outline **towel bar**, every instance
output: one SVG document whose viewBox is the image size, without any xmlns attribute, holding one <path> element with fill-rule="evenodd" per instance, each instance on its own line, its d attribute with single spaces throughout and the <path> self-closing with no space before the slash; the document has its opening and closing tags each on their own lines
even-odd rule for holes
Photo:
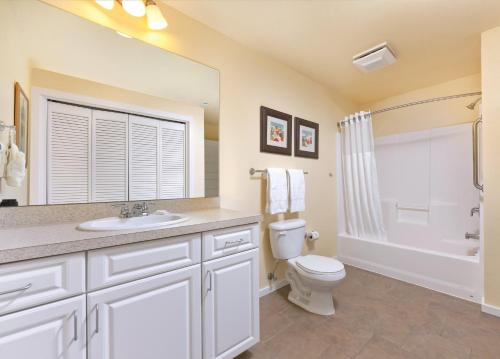
<svg viewBox="0 0 500 359">
<path fill-rule="evenodd" d="M 254 169 L 256 168 L 250 168 L 249 173 L 251 175 L 255 175 L 257 173 L 265 173 L 268 171 L 264 169 L 265 170 Z M 305 171 L 304 170 L 304 174 L 309 174 L 309 172 Z"/>
</svg>

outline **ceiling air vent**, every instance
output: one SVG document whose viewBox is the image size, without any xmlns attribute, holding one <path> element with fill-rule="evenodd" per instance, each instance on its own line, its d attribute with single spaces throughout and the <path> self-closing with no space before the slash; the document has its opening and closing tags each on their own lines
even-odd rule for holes
<svg viewBox="0 0 500 359">
<path fill-rule="evenodd" d="M 394 54 L 386 42 L 381 44 L 363 52 L 354 56 L 353 59 L 353 64 L 357 67 L 364 72 L 369 72 L 380 69 L 384 67 L 388 66 L 396 62 L 396 59 Z"/>
</svg>

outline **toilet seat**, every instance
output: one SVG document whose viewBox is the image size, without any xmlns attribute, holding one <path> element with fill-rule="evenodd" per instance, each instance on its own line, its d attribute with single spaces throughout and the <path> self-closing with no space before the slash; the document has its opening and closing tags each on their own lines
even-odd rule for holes
<svg viewBox="0 0 500 359">
<path fill-rule="evenodd" d="M 295 262 L 298 267 L 304 271 L 311 274 L 318 275 L 329 275 L 344 271 L 344 265 L 339 261 L 333 258 L 323 256 L 313 255 L 307 255 L 296 258 Z"/>
</svg>

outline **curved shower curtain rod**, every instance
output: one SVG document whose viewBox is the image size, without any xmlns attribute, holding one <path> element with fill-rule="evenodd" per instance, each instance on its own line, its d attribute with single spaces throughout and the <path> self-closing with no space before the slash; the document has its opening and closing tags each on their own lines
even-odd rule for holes
<svg viewBox="0 0 500 359">
<path fill-rule="evenodd" d="M 472 96 L 481 95 L 483 92 L 469 92 L 471 93 L 466 93 L 454 95 L 445 96 L 433 98 L 412 102 L 380 109 L 366 114 L 367 115 L 373 115 L 390 111 L 403 108 L 429 103 L 436 102 L 453 99 Z M 338 122 L 338 126 L 345 122 L 345 120 Z"/>
</svg>

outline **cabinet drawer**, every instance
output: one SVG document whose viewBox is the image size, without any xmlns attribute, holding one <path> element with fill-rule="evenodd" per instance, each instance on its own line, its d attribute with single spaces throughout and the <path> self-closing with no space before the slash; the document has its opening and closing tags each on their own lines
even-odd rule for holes
<svg viewBox="0 0 500 359">
<path fill-rule="evenodd" d="M 234 227 L 202 233 L 203 239 L 202 243 L 203 251 L 203 260 L 211 259 L 225 256 L 258 247 L 259 231 L 259 226 L 256 224 Z"/>
<path fill-rule="evenodd" d="M 87 265 L 87 282 L 89 291 L 110 286 L 180 268 L 200 263 L 201 257 L 201 246 L 199 234 L 169 238 L 90 251 L 88 252 Z"/>
<path fill-rule="evenodd" d="M 0 315 L 21 309 L 38 305 L 85 292 L 85 258 L 84 253 L 73 254 L 39 259 L 0 265 Z"/>
</svg>

